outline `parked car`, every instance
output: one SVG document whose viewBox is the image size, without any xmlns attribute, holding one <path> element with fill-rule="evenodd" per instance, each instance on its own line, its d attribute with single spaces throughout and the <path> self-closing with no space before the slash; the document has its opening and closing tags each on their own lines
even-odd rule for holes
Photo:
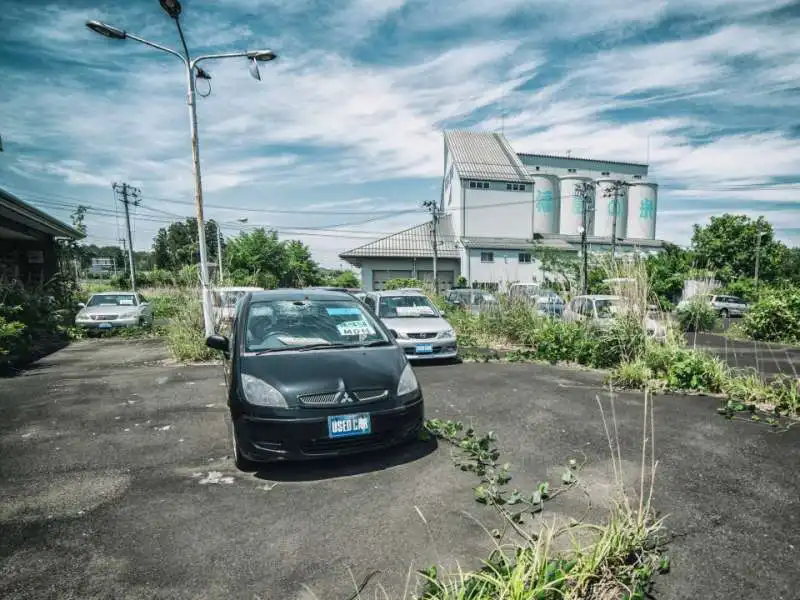
<svg viewBox="0 0 800 600">
<path fill-rule="evenodd" d="M 348 294 L 338 292 L 299 290 L 270 290 L 247 295 L 238 305 L 231 336 L 213 335 L 207 339 L 207 346 L 222 352 L 228 375 L 226 379 L 235 463 L 242 470 L 252 470 L 261 462 L 315 458 L 373 450 L 416 438 L 422 427 L 424 418 L 423 394 L 409 361 L 387 328 L 362 304 Z"/>
<path fill-rule="evenodd" d="M 723 295 L 705 295 L 698 297 L 693 297 L 682 301 L 677 305 L 676 310 L 681 310 L 687 307 L 693 302 L 697 301 L 706 302 L 724 318 L 731 316 L 742 316 L 748 311 L 748 304 L 743 300 L 735 296 Z"/>
<path fill-rule="evenodd" d="M 249 292 L 259 291 L 263 291 L 263 288 L 257 287 L 219 287 L 211 290 L 212 308 L 215 322 L 220 323 L 230 323 L 233 319 L 235 315 L 237 302 Z"/>
<path fill-rule="evenodd" d="M 563 314 L 564 320 L 570 322 L 588 322 L 600 328 L 613 327 L 614 319 L 624 313 L 627 308 L 622 297 L 610 295 L 584 295 L 575 297 L 566 307 Z M 655 316 L 651 311 L 647 310 L 642 322 L 649 336 L 661 341 L 666 340 L 667 332 L 666 328 Z"/>
<path fill-rule="evenodd" d="M 330 291 L 335 291 L 347 293 L 363 301 L 363 299 L 366 295 L 365 291 L 359 288 L 328 287 L 324 286 L 318 286 L 314 287 L 310 287 L 305 289 L 319 290 Z"/>
<path fill-rule="evenodd" d="M 456 336 L 454 329 L 425 295 L 418 292 L 405 290 L 369 292 L 364 301 L 396 337 L 399 345 L 411 359 L 454 359 L 458 356 Z"/>
<path fill-rule="evenodd" d="M 542 315 L 554 317 L 562 317 L 566 303 L 554 290 L 542 289 L 535 294 L 531 299 L 535 306 L 538 313 Z"/>
<path fill-rule="evenodd" d="M 449 306 L 468 310 L 476 314 L 487 308 L 497 304 L 497 298 L 489 293 L 479 289 L 463 288 L 456 288 L 448 291 L 445 300 Z"/>
<path fill-rule="evenodd" d="M 141 294 L 130 292 L 105 292 L 92 295 L 85 304 L 79 302 L 80 309 L 75 318 L 76 327 L 91 330 L 110 330 L 116 328 L 147 327 L 153 325 L 153 312 L 152 307 Z"/>
<path fill-rule="evenodd" d="M 531 282 L 518 282 L 513 284 L 509 287 L 508 296 L 510 300 L 520 300 L 529 301 L 533 298 L 535 298 L 542 289 L 541 283 Z"/>
</svg>

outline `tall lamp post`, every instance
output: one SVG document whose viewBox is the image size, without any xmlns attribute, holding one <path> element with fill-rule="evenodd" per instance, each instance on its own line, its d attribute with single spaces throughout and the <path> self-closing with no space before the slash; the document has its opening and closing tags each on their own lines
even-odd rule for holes
<svg viewBox="0 0 800 600">
<path fill-rule="evenodd" d="M 200 272 L 205 336 L 213 335 L 215 329 L 210 298 L 208 267 L 208 257 L 203 214 L 203 198 L 199 152 L 197 115 L 196 110 L 196 78 L 211 80 L 210 75 L 198 66 L 202 61 L 230 58 L 246 58 L 249 62 L 249 72 L 257 80 L 261 79 L 257 63 L 271 61 L 278 57 L 272 50 L 260 50 L 204 55 L 191 59 L 179 19 L 181 8 L 179 0 L 159 0 L 163 9 L 175 22 L 180 37 L 183 53 L 147 40 L 126 31 L 98 21 L 87 21 L 88 28 L 110 39 L 121 40 L 130 39 L 177 57 L 184 63 L 187 85 L 187 102 L 189 107 L 193 164 L 195 188 L 196 215 L 198 226 L 198 242 L 200 254 Z"/>
<path fill-rule="evenodd" d="M 761 244 L 761 239 L 768 232 L 760 231 L 761 226 L 759 222 L 756 238 L 755 255 L 754 284 L 754 287 L 756 299 L 758 299 L 759 285 L 759 275 Z"/>
</svg>

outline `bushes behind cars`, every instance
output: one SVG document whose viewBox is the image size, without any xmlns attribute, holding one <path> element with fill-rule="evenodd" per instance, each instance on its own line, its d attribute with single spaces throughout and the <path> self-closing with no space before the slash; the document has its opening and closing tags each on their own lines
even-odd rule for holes
<svg viewBox="0 0 800 600">
<path fill-rule="evenodd" d="M 700 298 L 695 298 L 684 307 L 679 308 L 676 312 L 676 320 L 681 331 L 690 332 L 694 332 L 713 331 L 718 322 L 718 314 L 706 299 Z"/>
<path fill-rule="evenodd" d="M 755 340 L 794 343 L 800 342 L 800 287 L 795 286 L 782 289 L 766 290 L 758 301 L 751 305 L 743 320 L 742 329 L 747 336 Z"/>
</svg>

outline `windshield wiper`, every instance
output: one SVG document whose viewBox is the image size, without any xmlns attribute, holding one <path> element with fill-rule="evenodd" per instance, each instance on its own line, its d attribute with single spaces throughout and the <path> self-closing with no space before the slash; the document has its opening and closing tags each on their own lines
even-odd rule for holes
<svg viewBox="0 0 800 600">
<path fill-rule="evenodd" d="M 368 342 L 357 345 L 360 347 L 371 347 L 391 345 L 391 342 L 387 340 L 376 340 Z"/>
</svg>

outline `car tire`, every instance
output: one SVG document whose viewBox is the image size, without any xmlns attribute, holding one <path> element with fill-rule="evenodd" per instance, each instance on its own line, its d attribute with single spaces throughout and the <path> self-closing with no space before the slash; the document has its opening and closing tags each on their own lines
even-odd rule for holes
<svg viewBox="0 0 800 600">
<path fill-rule="evenodd" d="M 235 427 L 231 418 L 228 419 L 234 464 L 238 470 L 249 473 L 257 470 L 257 464 L 244 457 L 240 452 Z"/>
<path fill-rule="evenodd" d="M 722 318 L 725 319 L 729 317 L 729 313 L 728 309 L 724 308 L 720 310 L 720 313 L 719 313 Z"/>
</svg>

